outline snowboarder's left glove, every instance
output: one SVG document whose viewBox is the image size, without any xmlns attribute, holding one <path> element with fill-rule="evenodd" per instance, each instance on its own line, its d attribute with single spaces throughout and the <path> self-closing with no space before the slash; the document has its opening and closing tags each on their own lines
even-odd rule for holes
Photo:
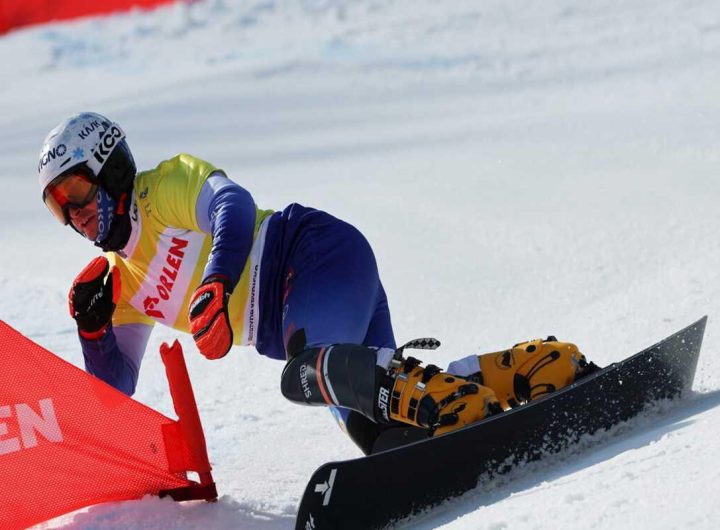
<svg viewBox="0 0 720 530">
<path fill-rule="evenodd" d="M 199 350 L 206 357 L 212 360 L 224 357 L 231 348 L 233 341 L 233 333 L 229 318 L 228 305 L 231 292 L 228 282 L 225 278 L 218 276 L 207 277 L 194 293 L 190 303 L 189 312 L 189 321 L 190 331 Z"/>
<path fill-rule="evenodd" d="M 120 276 L 116 266 L 108 273 L 110 268 L 108 260 L 103 256 L 99 256 L 90 262 L 75 278 L 68 295 L 70 315 L 76 320 L 81 337 L 90 340 L 96 340 L 102 337 L 110 323 L 115 307 L 120 295 Z"/>
</svg>

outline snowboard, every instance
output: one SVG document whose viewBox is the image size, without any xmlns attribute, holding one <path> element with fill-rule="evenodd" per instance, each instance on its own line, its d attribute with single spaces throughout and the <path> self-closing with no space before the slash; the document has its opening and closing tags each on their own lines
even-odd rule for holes
<svg viewBox="0 0 720 530">
<path fill-rule="evenodd" d="M 634 417 L 653 401 L 677 397 L 691 388 L 702 343 L 707 316 L 695 323 L 635 355 L 597 371 L 556 392 L 442 436 L 428 438 L 425 431 L 410 427 L 389 430 L 379 438 L 371 455 L 351 460 L 327 463 L 315 471 L 306 488 L 299 506 L 295 529 L 303 530 L 383 528 L 476 487 L 480 478 L 504 473 L 512 469 L 512 462 L 536 460 L 545 455 L 560 451 L 578 441 L 581 436 L 603 430 Z"/>
</svg>

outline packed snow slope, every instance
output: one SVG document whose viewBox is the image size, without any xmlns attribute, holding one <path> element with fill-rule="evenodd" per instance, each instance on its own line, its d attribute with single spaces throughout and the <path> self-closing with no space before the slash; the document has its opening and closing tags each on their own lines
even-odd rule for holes
<svg viewBox="0 0 720 530">
<path fill-rule="evenodd" d="M 82 358 L 64 297 L 74 276 L 96 252 L 85 240 L 55 222 L 42 204 L 36 178 L 37 154 L 46 132 L 67 115 L 82 110 L 100 111 L 121 123 L 142 169 L 184 150 L 212 161 L 253 193 L 260 207 L 279 209 L 293 201 L 325 209 L 357 225 L 373 244 L 390 301 L 397 341 L 432 335 L 444 341 L 441 351 L 424 356 L 439 365 L 472 352 L 494 351 L 526 339 L 552 334 L 575 343 L 599 365 L 625 358 L 706 314 L 711 315 L 692 396 L 660 415 L 638 419 L 615 435 L 491 482 L 409 524 L 419 528 L 713 528 L 720 515 L 720 436 L 720 177 L 720 13 L 714 0 L 599 0 L 584 4 L 569 0 L 453 0 L 211 0 L 161 9 L 26 29 L 0 38 L 0 318 L 69 361 L 82 367 Z M 177 504 L 152 498 L 92 508 L 54 521 L 51 526 L 74 530 L 198 528 L 291 529 L 297 503 L 311 472 L 323 462 L 360 456 L 324 409 L 299 407 L 283 400 L 278 388 L 282 363 L 260 357 L 252 348 L 236 348 L 222 361 L 209 362 L 182 336 L 222 499 L 216 504 Z M 141 371 L 137 399 L 169 415 L 172 411 L 157 347 L 176 334 L 156 328 Z"/>
</svg>

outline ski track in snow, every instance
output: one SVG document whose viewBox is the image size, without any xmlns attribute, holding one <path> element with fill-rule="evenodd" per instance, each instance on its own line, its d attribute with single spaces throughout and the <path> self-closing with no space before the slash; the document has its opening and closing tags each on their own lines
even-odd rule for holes
<svg viewBox="0 0 720 530">
<path fill-rule="evenodd" d="M 718 178 L 720 11 L 712 0 L 600 0 L 584 6 L 568 0 L 474 1 L 386 0 L 207 0 L 196 3 L 24 29 L 0 37 L 0 160 L 0 318 L 75 365 L 83 366 L 74 327 L 66 312 L 66 292 L 74 276 L 96 252 L 90 245 L 53 222 L 40 201 L 34 169 L 42 137 L 62 118 L 80 110 L 97 110 L 122 123 L 141 169 L 183 150 L 211 160 L 251 191 L 260 207 L 278 209 L 293 201 L 323 208 L 357 225 L 373 244 L 390 301 L 397 340 L 436 335 L 444 345 L 426 360 L 441 365 L 470 352 L 495 351 L 522 340 L 551 334 L 575 342 L 599 365 L 619 360 L 671 334 L 705 314 L 710 316 L 692 396 L 587 440 L 568 452 L 522 466 L 401 526 L 426 529 L 577 528 L 713 528 L 720 514 L 717 502 L 720 413 L 720 337 L 714 320 L 720 313 L 720 182 Z M 282 365 L 239 347 L 221 362 L 208 363 L 186 337 L 182 337 L 221 497 L 218 503 L 178 503 L 152 498 L 92 507 L 39 526 L 77 530 L 195 528 L 267 530 L 292 528 L 297 502 L 313 470 L 324 462 L 360 456 L 325 411 L 286 403 L 277 389 Z M 177 337 L 168 330 L 155 329 L 142 369 L 136 399 L 172 416 L 158 346 Z"/>
</svg>

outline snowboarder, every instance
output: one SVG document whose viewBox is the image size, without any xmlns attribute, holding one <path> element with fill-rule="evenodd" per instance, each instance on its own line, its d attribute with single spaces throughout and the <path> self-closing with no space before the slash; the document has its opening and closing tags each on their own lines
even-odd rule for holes
<svg viewBox="0 0 720 530">
<path fill-rule="evenodd" d="M 388 305 L 371 246 L 356 228 L 322 211 L 294 204 L 278 212 L 257 208 L 250 194 L 211 164 L 184 153 L 162 162 L 156 168 L 138 173 L 124 133 L 118 124 L 96 113 L 81 113 L 65 120 L 48 134 L 41 150 L 38 169 L 43 201 L 61 224 L 68 225 L 106 253 L 87 264 L 74 281 L 69 292 L 69 311 L 76 322 L 87 371 L 130 396 L 135 390 L 139 369 L 153 325 L 160 323 L 191 334 L 200 352 L 209 359 L 222 359 L 233 345 L 253 345 L 260 354 L 286 362 L 280 386 L 284 395 L 294 402 L 329 406 L 354 441 L 367 453 L 381 430 L 400 421 L 441 434 L 569 384 L 590 367 L 574 345 L 550 340 L 523 343 L 506 351 L 464 358 L 451 364 L 447 373 L 432 365 L 421 367 L 420 362 L 396 348 Z M 432 339 L 409 346 L 434 347 Z"/>
</svg>

